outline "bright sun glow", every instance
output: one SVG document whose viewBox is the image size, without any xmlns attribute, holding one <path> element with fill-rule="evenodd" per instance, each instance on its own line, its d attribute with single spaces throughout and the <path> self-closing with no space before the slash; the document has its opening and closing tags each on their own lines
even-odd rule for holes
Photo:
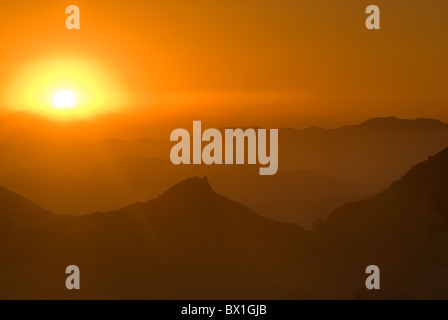
<svg viewBox="0 0 448 320">
<path fill-rule="evenodd" d="M 11 81 L 11 86 L 6 97 L 6 105 L 18 111 L 27 111 L 58 119 L 72 119 L 89 117 L 121 110 L 131 103 L 123 88 L 112 71 L 105 68 L 101 63 L 92 61 L 85 58 L 78 57 L 76 58 L 50 58 L 22 66 L 21 70 L 17 70 L 17 77 Z"/>
<path fill-rule="evenodd" d="M 73 108 L 76 102 L 76 100 L 75 95 L 71 92 L 67 90 L 61 90 L 56 93 L 53 98 L 53 102 L 55 107 L 58 108 Z"/>
</svg>

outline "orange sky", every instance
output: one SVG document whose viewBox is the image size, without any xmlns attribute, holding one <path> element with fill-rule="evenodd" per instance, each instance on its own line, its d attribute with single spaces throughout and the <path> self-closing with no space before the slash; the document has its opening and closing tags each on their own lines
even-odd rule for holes
<svg viewBox="0 0 448 320">
<path fill-rule="evenodd" d="M 2 113 L 27 110 L 20 103 L 22 88 L 25 93 L 30 80 L 23 80 L 23 73 L 44 61 L 64 60 L 90 64 L 100 71 L 85 70 L 86 76 L 98 80 L 106 95 L 112 96 L 102 108 L 102 113 L 123 112 L 170 125 L 170 119 L 174 119 L 172 130 L 183 119 L 209 120 L 209 125 L 332 126 L 364 120 L 371 117 L 390 115 L 409 118 L 430 117 L 448 121 L 447 65 L 448 45 L 447 2 L 442 0 L 414 1 L 399 0 L 389 1 L 332 0 L 308 1 L 217 0 L 111 1 L 96 0 L 92 1 L 78 0 L 70 2 L 56 0 L 28 1 L 16 0 L 3 4 L 0 13 L 0 38 L 3 46 L 0 52 L 0 104 Z M 364 27 L 365 9 L 371 3 L 381 7 L 382 31 L 369 31 Z M 81 11 L 81 31 L 70 31 L 65 28 L 65 6 L 77 4 Z"/>
</svg>

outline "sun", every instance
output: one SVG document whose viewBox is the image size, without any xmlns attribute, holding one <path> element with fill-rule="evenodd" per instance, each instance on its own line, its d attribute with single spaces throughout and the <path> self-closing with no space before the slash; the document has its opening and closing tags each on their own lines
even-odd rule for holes
<svg viewBox="0 0 448 320">
<path fill-rule="evenodd" d="M 0 93 L 0 106 L 4 105 L 15 111 L 24 111 L 33 113 L 59 120 L 74 120 L 92 118 L 104 114 L 125 110 L 132 102 L 130 94 L 121 81 L 119 75 L 115 73 L 110 65 L 106 65 L 88 57 L 67 57 L 43 57 L 22 66 L 17 70 L 15 77 L 11 79 L 11 85 L 3 99 Z"/>
<path fill-rule="evenodd" d="M 55 93 L 55 94 L 53 98 L 53 103 L 56 108 L 70 108 L 70 109 L 74 107 L 76 102 L 76 98 L 74 94 L 70 91 L 66 90 L 62 90 Z"/>
</svg>

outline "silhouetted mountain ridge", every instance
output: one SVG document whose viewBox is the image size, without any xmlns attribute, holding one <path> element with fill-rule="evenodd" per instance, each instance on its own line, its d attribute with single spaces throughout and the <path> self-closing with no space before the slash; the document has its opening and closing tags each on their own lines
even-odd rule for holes
<svg viewBox="0 0 448 320">
<path fill-rule="evenodd" d="M 296 272 L 309 273 L 309 251 L 306 244 L 310 234 L 294 224 L 277 222 L 264 218 L 242 205 L 214 192 L 206 178 L 194 177 L 178 183 L 153 200 L 134 204 L 119 210 L 94 214 L 62 220 L 11 238 L 8 242 L 10 248 L 3 253 L 0 265 L 0 297 L 15 297 L 24 295 L 28 297 L 74 297 L 59 283 L 58 270 L 75 263 L 85 270 L 82 290 L 74 294 L 78 298 L 182 298 L 201 299 L 228 298 L 273 298 L 304 297 L 312 295 L 313 289 L 289 276 Z M 22 265 L 26 261 L 27 271 L 20 270 L 12 279 L 4 266 L 14 264 Z M 297 261 L 305 261 L 299 266 L 295 265 Z M 12 281 L 20 276 L 22 282 Z M 45 278 L 41 274 L 50 275 Z"/>
<path fill-rule="evenodd" d="M 373 292 L 370 297 L 416 298 L 433 299 L 448 298 L 448 199 L 446 195 L 448 188 L 448 147 L 437 154 L 414 166 L 401 178 L 380 194 L 364 200 L 344 205 L 333 212 L 326 221 L 316 224 L 314 235 L 331 259 L 327 262 L 333 265 L 334 271 L 350 290 L 357 292 L 357 297 L 368 297 L 367 293 L 360 285 L 362 277 L 356 275 L 356 271 L 371 264 L 380 266 L 382 278 L 388 285 L 388 290 Z"/>
<path fill-rule="evenodd" d="M 389 210 L 378 210 L 377 215 L 382 217 L 386 221 L 398 215 L 403 219 L 416 219 L 420 223 L 424 221 L 428 222 L 436 219 L 437 223 L 448 222 L 448 198 L 445 191 L 448 190 L 448 148 L 446 148 L 435 155 L 428 157 L 428 159 L 413 166 L 403 177 L 396 181 L 384 191 L 368 199 L 348 204 L 337 209 L 333 214 L 329 216 L 327 223 L 332 223 L 339 219 L 340 211 L 351 211 L 346 209 L 354 209 L 362 211 L 359 207 L 365 205 L 370 205 L 374 203 L 385 207 L 393 204 L 392 212 Z M 364 219 L 366 215 L 357 217 L 355 214 L 349 219 L 354 220 Z M 389 212 L 390 214 L 386 216 L 384 212 Z"/>
<path fill-rule="evenodd" d="M 54 217 L 51 213 L 43 209 L 29 200 L 0 186 L 0 230 L 9 227 L 35 227 L 52 221 Z"/>
<path fill-rule="evenodd" d="M 188 178 L 176 184 L 163 193 L 158 197 L 158 200 L 171 199 L 181 198 L 185 200 L 187 199 L 191 199 L 191 201 L 198 201 L 206 197 L 215 196 L 217 195 L 213 190 L 206 176 L 202 177 L 204 178 L 196 177 Z"/>
<path fill-rule="evenodd" d="M 358 126 L 360 127 L 379 130 L 392 130 L 396 131 L 403 130 L 418 130 L 431 131 L 448 130 L 448 124 L 445 123 L 439 120 L 424 118 L 419 118 L 411 120 L 409 119 L 400 119 L 393 116 L 388 117 L 384 117 L 374 118 L 364 121 Z"/>
</svg>

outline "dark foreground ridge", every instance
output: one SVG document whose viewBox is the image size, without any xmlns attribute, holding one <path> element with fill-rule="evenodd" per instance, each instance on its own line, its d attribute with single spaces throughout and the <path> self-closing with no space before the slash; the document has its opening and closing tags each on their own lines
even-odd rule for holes
<svg viewBox="0 0 448 320">
<path fill-rule="evenodd" d="M 342 206 L 326 220 L 317 224 L 313 232 L 306 231 L 296 225 L 272 221 L 260 216 L 248 208 L 214 192 L 206 178 L 190 178 L 175 185 L 155 199 L 144 203 L 137 203 L 120 210 L 67 219 L 39 219 L 40 225 L 26 223 L 29 216 L 48 217 L 48 213 L 23 198 L 3 190 L 1 194 L 2 216 L 15 215 L 15 208 L 29 208 L 30 212 L 17 218 L 22 222 L 14 227 L 14 231 L 1 238 L 0 285 L 0 298 L 120 299 L 303 299 L 330 298 L 389 299 L 448 298 L 447 258 L 448 246 L 448 201 L 445 194 L 448 189 L 448 148 L 417 165 L 385 191 L 371 198 Z M 79 265 L 82 275 L 81 290 L 69 291 L 65 288 L 65 267 L 72 264 Z M 368 291 L 365 287 L 366 267 L 373 264 L 381 268 L 381 290 Z"/>
</svg>

